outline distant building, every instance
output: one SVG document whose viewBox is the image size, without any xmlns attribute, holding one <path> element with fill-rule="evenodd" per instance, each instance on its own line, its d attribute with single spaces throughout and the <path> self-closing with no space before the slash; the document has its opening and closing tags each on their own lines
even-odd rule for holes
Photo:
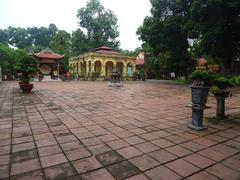
<svg viewBox="0 0 240 180">
<path fill-rule="evenodd" d="M 54 53 L 51 49 L 47 48 L 42 51 L 37 53 L 32 53 L 32 56 L 36 58 L 38 60 L 39 66 L 39 71 L 38 76 L 43 78 L 43 80 L 47 80 L 56 79 L 60 77 L 60 62 L 64 57 L 65 56 Z"/>
<path fill-rule="evenodd" d="M 77 75 L 83 75 L 88 76 L 90 72 L 91 73 L 94 72 L 98 72 L 102 78 L 109 78 L 114 67 L 116 67 L 120 72 L 122 77 L 131 76 L 136 70 L 136 58 L 132 56 L 125 56 L 120 53 L 113 50 L 113 49 L 106 46 L 102 46 L 102 47 L 97 48 L 90 51 L 86 53 L 80 54 L 79 56 L 71 58 L 69 63 L 71 68 L 71 73 L 73 73 Z"/>
</svg>

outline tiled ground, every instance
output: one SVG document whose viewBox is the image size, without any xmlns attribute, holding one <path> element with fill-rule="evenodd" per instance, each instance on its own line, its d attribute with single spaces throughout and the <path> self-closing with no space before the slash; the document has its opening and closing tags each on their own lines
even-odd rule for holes
<svg viewBox="0 0 240 180">
<path fill-rule="evenodd" d="M 156 82 L 126 82 L 122 88 L 116 88 L 108 87 L 106 82 L 36 82 L 33 93 L 28 95 L 20 93 L 17 82 L 4 82 L 0 84 L 0 179 L 79 179 L 100 180 L 123 179 L 133 180 L 160 179 L 189 179 L 193 180 L 204 179 L 224 179 L 229 180 L 240 179 L 240 124 L 225 122 L 210 124 L 207 130 L 199 132 L 188 129 L 186 125 L 191 121 L 191 110 L 184 106 L 190 102 L 190 91 L 188 87 L 168 84 L 154 81 Z M 240 89 L 234 89 L 233 98 L 226 100 L 226 114 L 240 117 Z M 214 116 L 215 108 L 205 111 L 205 116 Z M 208 105 L 215 107 L 215 101 L 211 96 Z"/>
</svg>

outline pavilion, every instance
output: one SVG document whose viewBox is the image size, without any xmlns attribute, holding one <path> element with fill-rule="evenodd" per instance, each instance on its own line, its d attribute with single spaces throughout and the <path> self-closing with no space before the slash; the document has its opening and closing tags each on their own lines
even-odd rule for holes
<svg viewBox="0 0 240 180">
<path fill-rule="evenodd" d="M 125 56 L 120 53 L 115 51 L 111 48 L 106 46 L 102 46 L 102 47 L 97 48 L 90 51 L 86 53 L 84 53 L 76 57 L 71 58 L 69 63 L 71 68 L 72 68 L 71 72 L 74 74 L 79 75 L 83 75 L 88 76 L 90 72 L 91 73 L 94 72 L 98 72 L 101 78 L 109 78 L 114 67 L 116 67 L 120 72 L 122 77 L 132 76 L 133 72 L 135 72 L 136 68 L 136 58 L 131 56 Z"/>
<path fill-rule="evenodd" d="M 60 62 L 64 57 L 65 56 L 54 53 L 51 49 L 47 48 L 42 51 L 37 53 L 32 53 L 33 57 L 34 57 L 38 60 L 39 64 L 39 70 L 38 77 L 41 81 L 41 77 L 44 80 L 54 80 L 59 79 L 60 75 Z"/>
</svg>

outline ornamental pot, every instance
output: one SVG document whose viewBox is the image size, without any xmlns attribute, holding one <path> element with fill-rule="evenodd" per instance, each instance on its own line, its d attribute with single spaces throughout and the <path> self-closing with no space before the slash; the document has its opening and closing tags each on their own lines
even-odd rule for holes
<svg viewBox="0 0 240 180">
<path fill-rule="evenodd" d="M 33 88 L 33 84 L 31 84 L 19 83 L 20 89 L 22 89 L 23 93 L 30 93 Z"/>
<path fill-rule="evenodd" d="M 208 86 L 190 86 L 192 94 L 192 105 L 201 107 L 205 107 L 205 105 L 207 101 L 209 91 L 210 87 Z"/>
</svg>

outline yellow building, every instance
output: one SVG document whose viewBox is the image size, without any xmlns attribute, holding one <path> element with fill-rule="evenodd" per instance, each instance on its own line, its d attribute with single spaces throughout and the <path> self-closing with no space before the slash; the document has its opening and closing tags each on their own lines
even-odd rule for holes
<svg viewBox="0 0 240 180">
<path fill-rule="evenodd" d="M 132 76 L 133 71 L 134 73 L 136 69 L 136 58 L 131 56 L 125 56 L 115 51 L 111 48 L 104 46 L 94 49 L 89 52 L 80 55 L 76 57 L 71 58 L 69 64 L 71 68 L 71 73 L 79 75 L 83 75 L 88 76 L 90 73 L 95 72 L 99 73 L 100 77 L 105 78 L 109 78 L 114 67 L 118 68 L 122 76 L 122 77 L 131 76 Z"/>
</svg>

